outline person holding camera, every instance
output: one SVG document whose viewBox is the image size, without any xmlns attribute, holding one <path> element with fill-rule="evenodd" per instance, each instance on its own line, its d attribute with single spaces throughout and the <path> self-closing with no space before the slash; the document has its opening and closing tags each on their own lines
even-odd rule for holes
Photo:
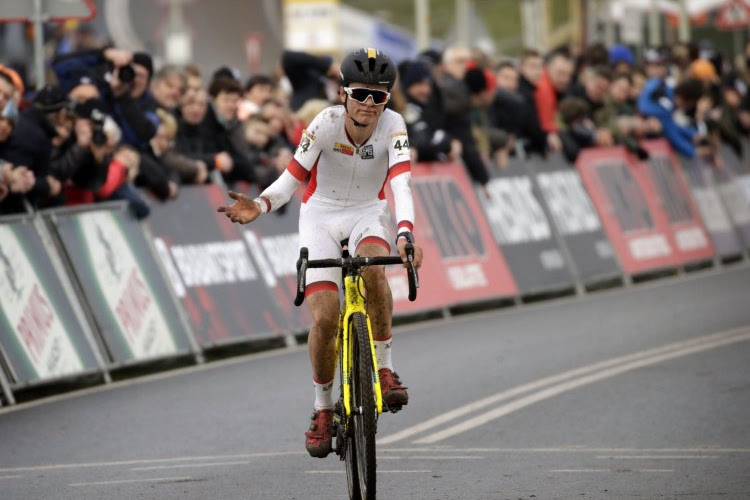
<svg viewBox="0 0 750 500">
<path fill-rule="evenodd" d="M 140 219 L 145 218 L 150 213 L 150 209 L 134 186 L 134 181 L 139 172 L 141 161 L 141 154 L 131 146 L 121 144 L 121 130 L 114 120 L 99 109 L 97 100 L 91 100 L 75 105 L 75 122 L 73 132 L 66 142 L 54 151 L 52 156 L 58 158 L 57 164 L 61 170 L 60 175 L 67 180 L 66 196 L 68 204 L 85 203 L 109 200 L 125 200 L 136 217 Z"/>
<path fill-rule="evenodd" d="M 155 113 L 156 103 L 148 91 L 150 81 L 153 71 L 153 64 L 150 55 L 144 52 L 135 52 L 111 47 L 104 49 L 87 51 L 60 57 L 53 61 L 52 67 L 58 77 L 63 91 L 68 92 L 86 82 L 95 85 L 104 107 L 103 112 L 112 116 L 122 131 L 122 142 L 131 145 L 141 152 L 147 150 L 149 141 L 156 133 L 159 121 Z"/>
</svg>

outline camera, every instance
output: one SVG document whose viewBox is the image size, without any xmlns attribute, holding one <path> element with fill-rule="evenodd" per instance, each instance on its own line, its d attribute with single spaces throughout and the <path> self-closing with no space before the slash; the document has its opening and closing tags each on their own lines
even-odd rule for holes
<svg viewBox="0 0 750 500">
<path fill-rule="evenodd" d="M 110 83 L 114 75 L 116 74 L 120 82 L 126 84 L 132 83 L 135 78 L 135 70 L 132 64 L 128 64 L 123 66 L 116 66 L 110 61 L 107 62 L 104 74 L 104 79 Z"/>
<path fill-rule="evenodd" d="M 134 81 L 135 77 L 135 71 L 132 64 L 125 65 L 127 66 L 122 66 L 117 69 L 118 73 L 119 80 L 124 83 L 130 83 Z"/>
<path fill-rule="evenodd" d="M 104 127 L 107 115 L 99 109 L 100 102 L 95 99 L 77 103 L 72 107 L 76 115 L 81 118 L 86 118 L 91 120 L 92 128 L 92 141 L 95 145 L 100 146 L 107 143 L 107 136 Z"/>
<path fill-rule="evenodd" d="M 104 127 L 106 115 L 97 109 L 93 109 L 90 117 L 92 125 L 92 141 L 96 146 L 101 146 L 107 143 L 107 136 Z"/>
</svg>

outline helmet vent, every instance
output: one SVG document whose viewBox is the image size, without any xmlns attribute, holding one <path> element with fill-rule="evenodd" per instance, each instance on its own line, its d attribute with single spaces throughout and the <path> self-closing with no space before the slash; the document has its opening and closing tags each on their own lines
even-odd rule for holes
<svg viewBox="0 0 750 500">
<path fill-rule="evenodd" d="M 364 67 L 361 61 L 357 60 L 354 61 L 354 62 L 360 72 L 363 73 L 365 72 Z"/>
<path fill-rule="evenodd" d="M 381 65 L 380 74 L 381 75 L 383 75 L 387 69 L 388 68 L 388 64 L 386 63 Z"/>
<path fill-rule="evenodd" d="M 369 71 L 372 72 L 375 70 L 376 58 L 372 57 L 368 58 L 369 67 Z"/>
</svg>

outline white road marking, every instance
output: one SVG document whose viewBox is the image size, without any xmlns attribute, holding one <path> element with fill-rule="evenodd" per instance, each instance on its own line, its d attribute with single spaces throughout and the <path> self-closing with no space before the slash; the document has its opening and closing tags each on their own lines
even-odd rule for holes
<svg viewBox="0 0 750 500">
<path fill-rule="evenodd" d="M 647 455 L 617 455 L 613 456 L 597 456 L 598 459 L 643 459 L 666 460 L 698 459 L 711 459 L 720 458 L 716 455 Z"/>
<path fill-rule="evenodd" d="M 698 338 L 682 341 L 595 363 L 514 387 L 449 411 L 411 427 L 406 428 L 389 436 L 377 440 L 378 445 L 387 445 L 414 436 L 492 405 L 538 389 L 570 379 L 641 359 L 697 345 L 709 343 L 749 331 L 746 326 L 738 329 L 721 332 Z"/>
<path fill-rule="evenodd" d="M 644 351 L 638 354 L 615 359 L 620 360 L 615 366 L 599 370 L 589 374 L 552 386 L 516 400 L 415 441 L 416 444 L 429 444 L 444 440 L 475 428 L 541 401 L 589 384 L 644 367 L 703 351 L 750 340 L 750 328 L 743 328 L 711 335 L 690 341 L 674 343 L 654 350 Z M 626 357 L 634 360 L 627 362 L 622 362 Z"/>
<path fill-rule="evenodd" d="M 377 460 L 478 460 L 483 459 L 486 457 L 476 456 L 453 456 L 448 455 L 444 456 L 405 456 L 407 457 L 391 456 L 385 457 L 379 456 Z"/>
<path fill-rule="evenodd" d="M 74 483 L 67 485 L 73 487 L 90 486 L 103 485 L 119 484 L 132 483 L 143 483 L 171 481 L 187 481 L 193 479 L 190 477 L 166 477 L 164 478 L 150 478 L 127 480 L 99 481 L 101 482 Z"/>
<path fill-rule="evenodd" d="M 99 462 L 60 464 L 55 464 L 8 468 L 0 469 L 0 473 L 11 472 L 52 470 L 65 469 L 125 466 L 143 464 L 151 464 L 175 462 L 188 461 L 199 461 L 225 459 L 223 460 L 250 458 L 268 458 L 299 455 L 307 455 L 307 451 L 296 451 L 292 452 L 282 452 L 258 453 L 218 456 L 177 457 L 158 459 L 138 459 L 122 461 Z"/>
<path fill-rule="evenodd" d="M 614 472 L 618 473 L 627 472 L 635 472 L 658 473 L 671 473 L 675 471 L 672 469 L 554 469 L 549 472 L 564 473 L 591 472 L 606 472 L 610 473 Z"/>
<path fill-rule="evenodd" d="M 688 453 L 696 454 L 701 453 L 745 454 L 750 453 L 750 448 L 722 448 L 716 447 L 694 448 L 611 448 L 576 446 L 568 447 L 530 448 L 449 448 L 445 447 L 425 448 L 407 448 L 389 449 L 390 452 L 413 452 L 445 451 L 469 453 L 547 453 L 553 452 L 568 453 Z"/>
<path fill-rule="evenodd" d="M 232 462 L 224 462 L 202 463 L 197 463 L 174 465 L 157 466 L 145 467 L 141 467 L 131 468 L 132 471 L 144 471 L 151 470 L 170 469 L 183 468 L 206 467 L 224 466 L 233 465 L 248 465 L 251 463 L 248 461 L 236 461 Z"/>
<path fill-rule="evenodd" d="M 378 470 L 377 474 L 398 474 L 421 473 L 432 473 L 432 470 Z M 310 474 L 344 474 L 346 470 L 329 470 L 319 471 L 312 470 L 308 471 L 305 471 L 305 473 Z"/>
<path fill-rule="evenodd" d="M 402 457 L 392 457 L 387 455 L 394 453 L 509 453 L 605 453 L 613 454 L 634 453 L 646 453 L 667 454 L 671 453 L 696 454 L 705 453 L 714 455 L 719 454 L 750 454 L 750 448 L 721 448 L 717 447 L 695 448 L 617 448 L 577 446 L 540 448 L 531 447 L 527 448 L 460 448 L 444 446 L 396 448 L 384 448 L 378 450 L 378 459 L 402 459 Z M 162 463 L 215 460 L 228 460 L 242 458 L 281 458 L 289 456 L 306 456 L 308 452 L 302 451 L 285 452 L 251 453 L 244 454 L 188 457 L 177 457 L 158 459 L 139 459 L 120 461 L 41 465 L 0 469 L 0 473 L 45 471 L 81 468 L 112 467 Z M 19 478 L 23 475 L 7 475 L 0 478 Z M 442 458 L 458 458 L 454 456 Z"/>
</svg>

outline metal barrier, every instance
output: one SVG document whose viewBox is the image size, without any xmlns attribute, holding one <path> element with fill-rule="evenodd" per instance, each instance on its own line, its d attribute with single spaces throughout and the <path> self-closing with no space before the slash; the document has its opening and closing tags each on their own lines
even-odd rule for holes
<svg viewBox="0 0 750 500">
<path fill-rule="evenodd" d="M 15 403 L 14 393 L 38 385 L 96 375 L 108 383 L 111 370 L 128 365 L 187 356 L 200 362 L 205 351 L 225 344 L 282 339 L 288 342 L 308 328 L 312 320 L 307 308 L 293 308 L 298 238 L 299 199 L 293 199 L 285 210 L 266 215 L 247 227 L 232 224 L 214 209 L 227 202 L 223 185 L 183 187 L 179 199 L 165 204 L 152 202 L 152 215 L 143 225 L 130 216 L 123 204 L 102 204 L 0 218 L 0 403 Z M 622 148 L 585 149 L 574 167 L 559 156 L 512 161 L 507 169 L 494 172 L 487 189 L 475 189 L 461 164 L 413 164 L 412 180 L 417 219 L 415 234 L 425 253 L 419 301 L 408 302 L 403 270 L 386 270 L 393 293 L 395 316 L 440 311 L 478 302 L 517 301 L 526 296 L 568 290 L 583 291 L 603 280 L 624 279 L 666 269 L 678 269 L 701 261 L 722 262 L 743 257 L 750 246 L 750 167 L 731 150 L 722 150 L 721 165 L 676 159 L 664 141 L 644 143 L 651 156 L 647 162 L 638 161 Z"/>
</svg>

